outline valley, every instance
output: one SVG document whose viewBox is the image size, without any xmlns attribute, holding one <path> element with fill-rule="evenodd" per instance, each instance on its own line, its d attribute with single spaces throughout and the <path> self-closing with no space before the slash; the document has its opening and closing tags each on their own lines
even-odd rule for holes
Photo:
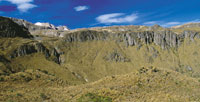
<svg viewBox="0 0 200 102">
<path fill-rule="evenodd" d="M 98 27 L 69 30 L 53 27 L 41 26 L 35 25 L 27 21 L 12 18 L 0 17 L 0 101 L 5 102 L 92 102 L 200 102 L 200 51 L 200 24 L 195 24 L 181 25 L 177 27 L 165 28 L 158 25 L 150 26 L 135 25 L 123 26 Z"/>
</svg>

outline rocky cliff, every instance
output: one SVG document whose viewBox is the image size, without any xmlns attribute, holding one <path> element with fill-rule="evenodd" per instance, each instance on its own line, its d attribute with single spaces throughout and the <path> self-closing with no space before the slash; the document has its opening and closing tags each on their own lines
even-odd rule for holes
<svg viewBox="0 0 200 102">
<path fill-rule="evenodd" d="M 50 49 L 50 50 L 46 48 L 43 44 L 36 41 L 31 41 L 31 40 L 27 43 L 20 44 L 13 46 L 13 47 L 11 51 L 9 51 L 5 52 L 9 54 L 6 54 L 11 58 L 15 58 L 17 57 L 24 56 L 35 53 L 43 53 L 45 55 L 47 59 L 50 59 L 59 64 L 60 64 L 60 55 L 55 48 Z M 0 17 L 0 37 L 5 38 L 14 38 L 19 37 L 32 39 L 33 37 L 29 32 L 27 28 L 24 27 L 19 25 L 8 18 L 2 17 Z M 29 27 L 31 24 L 25 21 L 21 22 L 20 21 L 21 25 L 28 27 Z M 2 39 L 2 41 L 0 42 L 4 43 L 9 42 L 5 40 L 7 39 Z M 2 50 L 8 49 L 2 46 L 1 47 Z M 9 43 L 12 43 L 12 39 L 10 39 Z M 3 58 L 3 57 L 1 57 L 2 59 L 0 60 L 4 61 Z M 13 45 L 11 44 L 7 45 L 9 46 Z M 23 39 L 21 39 L 22 41 L 20 42 L 23 42 Z M 3 54 L 1 53 L 0 53 L 1 56 Z M 30 26 L 31 27 L 33 27 L 34 26 Z"/>
<path fill-rule="evenodd" d="M 145 44 L 151 44 L 153 43 L 159 46 L 164 49 L 167 48 L 175 48 L 179 47 L 184 40 L 185 39 L 189 38 L 192 42 L 195 38 L 200 38 L 200 34 L 199 32 L 191 31 L 185 31 L 180 34 L 178 34 L 172 31 L 172 30 L 154 31 L 155 30 L 149 31 L 132 31 L 126 32 L 122 31 L 114 32 L 103 31 L 89 30 L 83 30 L 75 32 L 66 34 L 64 38 L 66 42 L 75 42 L 79 41 L 80 42 L 96 40 L 96 41 L 99 40 L 105 41 L 114 40 L 117 42 L 123 42 L 127 45 L 125 46 L 133 46 L 137 45 L 139 46 Z"/>
<path fill-rule="evenodd" d="M 62 63 L 61 62 L 60 53 L 58 53 L 58 52 L 55 48 L 51 49 L 47 49 L 42 43 L 34 42 L 30 42 L 32 43 L 27 43 L 19 46 L 13 51 L 9 54 L 10 59 L 11 58 L 14 58 L 22 56 L 24 56 L 36 53 L 40 53 L 44 54 L 46 58 L 55 62 L 58 64 Z"/>
<path fill-rule="evenodd" d="M 9 19 L 4 17 L 0 17 L 0 37 L 17 37 L 30 38 L 32 37 L 29 32 L 28 29 L 27 29 L 24 27 L 19 26 L 18 24 Z"/>
</svg>

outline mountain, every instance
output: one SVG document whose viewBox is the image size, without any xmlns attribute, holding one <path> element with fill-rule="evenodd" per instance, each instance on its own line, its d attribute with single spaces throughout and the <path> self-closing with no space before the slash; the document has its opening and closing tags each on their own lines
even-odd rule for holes
<svg viewBox="0 0 200 102">
<path fill-rule="evenodd" d="M 125 102 L 141 101 L 154 102 L 165 102 L 200 101 L 199 95 L 200 73 L 199 67 L 200 63 L 199 59 L 200 57 L 199 51 L 200 47 L 200 32 L 196 30 L 181 29 L 175 28 L 163 28 L 159 25 L 149 26 L 138 26 L 132 25 L 128 26 L 120 26 L 100 27 L 86 28 L 64 31 L 62 31 L 62 36 L 51 36 L 60 31 L 55 29 L 45 29 L 35 30 L 41 33 L 33 32 L 33 38 L 29 38 L 17 37 L 21 34 L 10 37 L 1 37 L 0 40 L 0 91 L 0 101 L 8 101 L 25 102 L 29 101 L 34 102 L 42 101 L 61 102 Z M 21 29 L 25 27 L 30 32 L 32 32 L 31 28 L 37 25 L 21 20 L 26 23 L 18 25 Z M 3 21 L 9 19 L 13 22 L 13 18 L 6 18 L 2 17 Z M 5 32 L 4 36 L 10 35 L 10 32 Z M 15 32 L 16 27 L 9 31 Z M 49 32 L 53 30 L 52 34 L 45 34 Z M 5 24 L 0 21 L 0 25 Z M 29 24 L 33 24 L 30 26 L 25 26 Z"/>
<path fill-rule="evenodd" d="M 33 24 L 37 26 L 46 27 L 48 29 L 59 30 L 66 31 L 70 30 L 65 26 L 60 26 L 56 27 L 52 24 L 48 23 L 44 23 L 38 22 L 37 23 Z"/>
<path fill-rule="evenodd" d="M 27 29 L 28 28 L 22 27 L 21 27 L 17 24 L 8 18 L 0 17 L 0 37 L 17 37 L 30 38 L 32 37 Z"/>
<path fill-rule="evenodd" d="M 22 19 L 10 18 L 10 19 L 19 25 L 23 26 L 23 27 L 27 28 L 32 35 L 45 35 L 54 37 L 54 36 L 58 37 L 62 37 L 64 32 L 68 31 L 70 29 L 65 26 L 59 26 L 57 27 L 52 24 L 48 23 L 44 23 L 38 22 L 34 24 L 29 22 Z"/>
</svg>

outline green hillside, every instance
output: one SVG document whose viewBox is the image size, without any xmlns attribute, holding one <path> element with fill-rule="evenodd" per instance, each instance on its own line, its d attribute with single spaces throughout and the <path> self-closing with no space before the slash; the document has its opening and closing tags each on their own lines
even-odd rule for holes
<svg viewBox="0 0 200 102">
<path fill-rule="evenodd" d="M 63 32 L 65 36 L 63 37 L 54 37 L 40 34 L 32 36 L 23 26 L 19 26 L 8 18 L 1 17 L 0 21 L 0 32 L 2 32 L 0 38 L 0 101 L 5 102 L 39 102 L 43 101 L 52 102 L 199 102 L 200 100 L 199 87 L 200 83 L 200 72 L 199 68 L 200 64 L 199 57 L 200 59 L 200 33 L 192 29 L 193 25 L 190 30 L 183 28 L 180 32 L 180 28 L 163 28 L 157 25 L 148 27 L 149 26 L 124 26 L 102 27 L 83 29 L 79 29 Z M 6 30 L 2 28 L 1 27 L 6 27 Z"/>
</svg>

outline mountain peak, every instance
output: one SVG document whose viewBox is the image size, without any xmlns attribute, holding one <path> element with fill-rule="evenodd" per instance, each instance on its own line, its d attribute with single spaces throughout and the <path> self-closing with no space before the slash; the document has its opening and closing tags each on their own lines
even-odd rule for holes
<svg viewBox="0 0 200 102">
<path fill-rule="evenodd" d="M 41 26 L 45 27 L 56 30 L 56 27 L 52 24 L 48 23 L 44 23 L 38 22 L 34 24 L 37 26 Z"/>
<path fill-rule="evenodd" d="M 61 26 L 61 25 L 56 27 L 55 25 L 48 23 L 44 23 L 38 22 L 34 24 L 37 26 L 46 27 L 50 29 L 56 30 L 60 30 L 67 31 L 70 29 L 66 27 L 68 26 Z"/>
</svg>

